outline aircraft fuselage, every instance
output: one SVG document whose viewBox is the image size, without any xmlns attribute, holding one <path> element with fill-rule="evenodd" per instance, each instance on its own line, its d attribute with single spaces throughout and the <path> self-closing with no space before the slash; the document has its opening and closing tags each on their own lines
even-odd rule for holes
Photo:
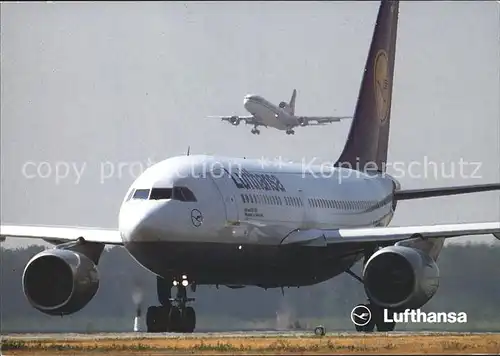
<svg viewBox="0 0 500 356">
<path fill-rule="evenodd" d="M 285 110 L 271 103 L 265 99 L 257 95 L 247 95 L 244 99 L 244 108 L 255 117 L 260 119 L 260 120 L 264 125 L 281 130 L 286 130 L 298 125 L 298 122 L 296 118 Z"/>
<path fill-rule="evenodd" d="M 200 284 L 241 285 L 256 285 L 264 287 L 299 286 L 319 283 L 343 272 L 362 257 L 363 246 L 353 243 L 317 248 L 287 244 L 286 238 L 291 232 L 302 229 L 330 229 L 352 227 L 386 226 L 391 221 L 394 211 L 392 196 L 396 182 L 389 176 L 372 175 L 348 169 L 287 163 L 262 162 L 258 160 L 225 158 L 205 156 L 181 156 L 168 159 L 148 168 L 132 185 L 120 209 L 119 226 L 125 246 L 138 262 L 155 273 L 164 277 L 176 278 L 181 275 L 188 275 L 190 280 Z M 191 193 L 184 193 L 187 188 Z"/>
</svg>

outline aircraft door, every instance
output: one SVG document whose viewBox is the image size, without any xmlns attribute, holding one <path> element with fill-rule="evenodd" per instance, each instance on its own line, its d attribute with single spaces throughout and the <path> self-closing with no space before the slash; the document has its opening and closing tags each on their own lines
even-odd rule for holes
<svg viewBox="0 0 500 356">
<path fill-rule="evenodd" d="M 235 184 L 226 169 L 214 169 L 212 173 L 212 179 L 219 192 L 224 203 L 226 215 L 226 223 L 233 224 L 239 221 L 239 217 L 237 200 L 236 193 L 236 188 Z"/>
</svg>

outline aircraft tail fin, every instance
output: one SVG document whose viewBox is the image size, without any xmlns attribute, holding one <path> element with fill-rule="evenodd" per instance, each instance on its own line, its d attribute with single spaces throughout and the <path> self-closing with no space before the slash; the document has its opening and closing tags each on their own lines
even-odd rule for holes
<svg viewBox="0 0 500 356">
<path fill-rule="evenodd" d="M 290 98 L 289 104 L 291 115 L 294 115 L 295 113 L 295 103 L 296 99 L 297 91 L 295 88 L 292 93 L 291 100 Z"/>
<path fill-rule="evenodd" d="M 382 0 L 380 6 L 366 63 L 353 119 L 346 143 L 336 165 L 364 171 L 376 169 L 381 172 L 385 171 L 388 150 L 390 118 L 397 31 L 399 5 L 399 1 L 387 0 Z"/>
</svg>

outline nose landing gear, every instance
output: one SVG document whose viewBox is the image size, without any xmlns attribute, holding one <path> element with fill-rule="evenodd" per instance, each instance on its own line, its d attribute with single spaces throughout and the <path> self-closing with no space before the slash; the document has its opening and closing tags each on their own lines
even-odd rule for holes
<svg viewBox="0 0 500 356">
<path fill-rule="evenodd" d="M 147 332 L 168 332 L 191 333 L 194 331 L 196 324 L 196 316 L 194 308 L 187 306 L 187 303 L 194 301 L 194 298 L 188 298 L 186 289 L 190 284 L 193 291 L 196 289 L 195 284 L 191 283 L 187 280 L 187 276 L 183 276 L 182 280 L 179 284 L 176 279 L 169 283 L 160 277 L 157 278 L 158 299 L 163 306 L 152 306 L 148 308 L 146 318 Z M 176 285 L 177 289 L 176 297 L 171 299 L 171 287 Z"/>
</svg>

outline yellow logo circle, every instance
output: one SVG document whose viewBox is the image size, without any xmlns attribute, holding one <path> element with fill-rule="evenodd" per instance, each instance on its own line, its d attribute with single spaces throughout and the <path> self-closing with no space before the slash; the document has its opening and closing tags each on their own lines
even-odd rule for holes
<svg viewBox="0 0 500 356">
<path fill-rule="evenodd" d="M 379 50 L 375 58 L 374 65 L 374 84 L 375 100 L 377 115 L 381 123 L 384 123 L 387 119 L 390 107 L 390 88 L 389 77 L 388 58 L 387 53 L 383 50 Z"/>
</svg>

